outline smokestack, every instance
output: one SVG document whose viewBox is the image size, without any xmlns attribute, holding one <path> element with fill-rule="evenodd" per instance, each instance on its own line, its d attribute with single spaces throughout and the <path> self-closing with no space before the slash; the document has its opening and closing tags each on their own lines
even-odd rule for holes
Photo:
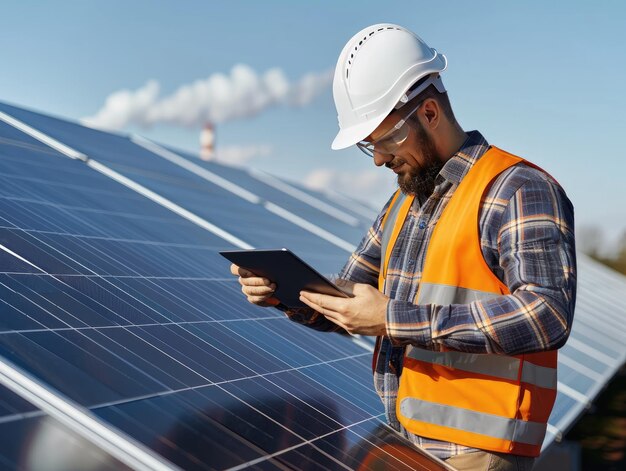
<svg viewBox="0 0 626 471">
<path fill-rule="evenodd" d="M 200 155 L 202 160 L 212 160 L 215 156 L 215 136 L 214 125 L 211 123 L 206 123 L 200 135 L 200 140 L 201 150 Z"/>
</svg>

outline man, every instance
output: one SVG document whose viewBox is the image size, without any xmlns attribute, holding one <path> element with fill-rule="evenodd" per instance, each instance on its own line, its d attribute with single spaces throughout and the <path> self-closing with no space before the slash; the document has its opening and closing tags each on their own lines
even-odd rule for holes
<svg viewBox="0 0 626 471">
<path fill-rule="evenodd" d="M 459 469 L 530 469 L 539 453 L 556 393 L 556 350 L 564 344 L 570 332 L 575 302 L 576 269 L 572 205 L 558 183 L 538 167 L 488 144 L 479 131 L 464 132 L 456 120 L 439 74 L 447 65 L 446 58 L 403 27 L 382 24 L 363 29 L 346 44 L 336 67 L 333 89 L 341 129 L 332 146 L 334 150 L 355 144 L 379 166 L 384 165 L 397 174 L 399 189 L 388 202 L 339 275 L 353 289 L 354 298 L 345 299 L 302 291 L 300 299 L 311 308 L 286 312 L 290 319 L 316 329 L 378 336 L 373 362 L 375 386 L 385 406 L 387 421 L 405 437 Z M 249 301 L 261 305 L 277 305 L 272 295 L 275 285 L 233 265 Z"/>
</svg>

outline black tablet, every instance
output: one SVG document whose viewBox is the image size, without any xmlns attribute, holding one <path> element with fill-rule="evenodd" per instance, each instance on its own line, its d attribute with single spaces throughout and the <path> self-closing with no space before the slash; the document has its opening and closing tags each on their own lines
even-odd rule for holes
<svg viewBox="0 0 626 471">
<path fill-rule="evenodd" d="M 289 307 L 302 307 L 306 305 L 299 300 L 299 291 L 304 290 L 341 297 L 352 297 L 352 295 L 344 291 L 318 272 L 288 249 L 264 249 L 220 251 L 221 255 L 235 264 L 250 271 L 255 274 L 268 279 L 275 283 L 277 287 L 274 296 L 279 299 L 281 303 Z"/>
</svg>

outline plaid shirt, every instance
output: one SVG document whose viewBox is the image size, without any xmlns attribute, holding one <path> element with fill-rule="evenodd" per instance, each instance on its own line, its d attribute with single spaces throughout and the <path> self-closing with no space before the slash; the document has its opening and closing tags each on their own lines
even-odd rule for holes
<svg viewBox="0 0 626 471">
<path fill-rule="evenodd" d="M 460 182 L 474 164 L 490 147 L 479 132 L 472 131 L 456 155 L 447 161 L 437 177 L 434 192 L 424 201 L 415 200 L 397 240 L 389 262 L 385 293 L 390 299 L 387 312 L 387 336 L 382 338 L 378 355 L 375 359 L 374 378 L 375 387 L 383 402 L 389 424 L 410 440 L 442 459 L 475 450 L 467 447 L 417 436 L 407 431 L 397 420 L 395 407 L 405 345 L 411 344 L 431 350 L 450 349 L 473 353 L 518 354 L 557 349 L 564 344 L 570 332 L 575 304 L 576 278 L 573 207 L 561 187 L 544 172 L 523 164 L 507 169 L 495 179 L 482 202 L 479 225 L 483 256 L 493 273 L 508 286 L 511 294 L 462 305 L 413 305 L 420 281 L 429 240 L 443 210 Z M 352 281 L 377 286 L 381 257 L 381 222 L 389 205 L 389 201 L 338 276 Z M 291 319 L 319 330 L 337 330 L 337 326 L 321 315 L 304 311 L 287 313 Z"/>
</svg>

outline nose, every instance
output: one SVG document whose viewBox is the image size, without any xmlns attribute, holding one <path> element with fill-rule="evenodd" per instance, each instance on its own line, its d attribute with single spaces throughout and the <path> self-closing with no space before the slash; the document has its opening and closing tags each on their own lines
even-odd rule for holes
<svg viewBox="0 0 626 471">
<path fill-rule="evenodd" d="M 381 153 L 374 150 L 373 157 L 374 162 L 376 166 L 381 166 L 389 162 L 393 159 L 393 155 Z"/>
</svg>

